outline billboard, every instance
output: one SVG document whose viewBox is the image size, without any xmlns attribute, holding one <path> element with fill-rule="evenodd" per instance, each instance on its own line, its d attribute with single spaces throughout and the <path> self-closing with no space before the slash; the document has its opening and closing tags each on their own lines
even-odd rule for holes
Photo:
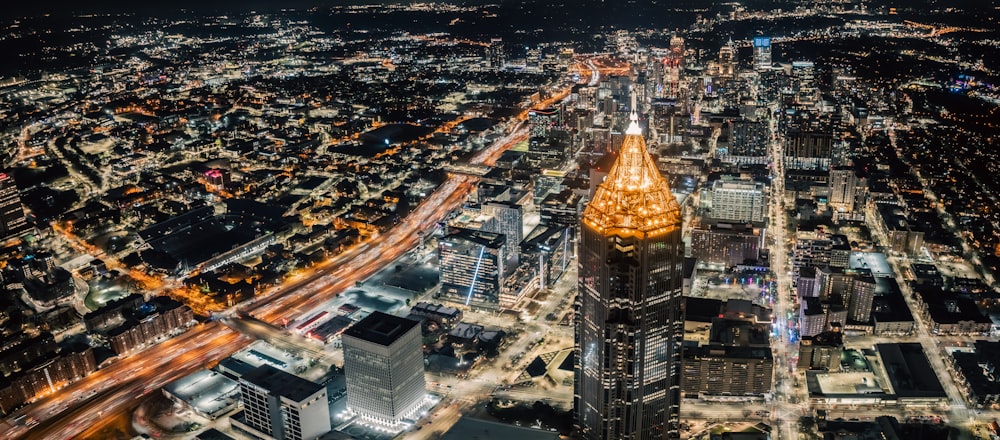
<svg viewBox="0 0 1000 440">
<path fill-rule="evenodd" d="M 753 40 L 753 46 L 756 47 L 770 47 L 771 43 L 771 39 L 768 37 L 755 37 Z"/>
</svg>

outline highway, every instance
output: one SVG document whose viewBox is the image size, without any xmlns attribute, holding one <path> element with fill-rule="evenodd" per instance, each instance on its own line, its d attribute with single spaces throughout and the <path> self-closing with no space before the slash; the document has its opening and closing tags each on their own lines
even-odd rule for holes
<svg viewBox="0 0 1000 440">
<path fill-rule="evenodd" d="M 243 336 L 217 322 L 198 325 L 185 333 L 114 363 L 12 415 L 8 420 L 14 420 L 24 413 L 40 423 L 26 432 L 26 417 L 20 424 L 8 423 L 0 429 L 0 438 L 17 438 L 26 435 L 30 438 L 69 438 L 79 433 L 78 427 L 88 425 L 98 418 L 126 411 L 132 400 L 230 355 L 250 344 L 254 339 Z M 308 274 L 295 277 L 266 297 L 260 297 L 240 310 L 269 323 L 290 320 L 370 276 L 417 244 L 420 231 L 434 225 L 462 203 L 471 187 L 471 177 L 459 176 L 450 178 L 412 212 L 406 220 L 387 232 L 315 267 Z M 139 385 L 124 387 L 117 383 L 122 377 L 139 380 Z M 75 396 L 89 396 L 84 403 L 74 406 Z"/>
<path fill-rule="evenodd" d="M 11 414 L 0 422 L 0 438 L 54 438 L 87 437 L 81 428 L 89 427 L 86 432 L 94 433 L 101 425 L 100 421 L 126 414 L 138 399 L 172 381 L 206 367 L 244 348 L 255 340 L 232 329 L 226 325 L 254 334 L 274 335 L 278 323 L 291 321 L 372 275 L 420 243 L 422 236 L 463 203 L 476 181 L 475 177 L 453 174 L 395 227 L 286 280 L 282 285 L 218 315 L 221 319 L 198 325 L 181 334 L 111 364 L 51 394 L 37 398 L 35 402 Z M 527 112 L 526 108 L 508 127 L 508 133 L 486 148 L 473 155 L 469 164 L 491 166 L 507 150 L 528 138 Z M 531 106 L 549 106 L 567 97 L 573 85 L 564 85 L 551 89 L 550 97 Z M 284 341 L 300 343 L 295 345 L 313 354 L 323 349 L 308 347 L 308 341 Z"/>
<path fill-rule="evenodd" d="M 0 438 L 72 438 L 80 435 L 82 427 L 89 426 L 91 432 L 97 428 L 100 420 L 123 414 L 129 410 L 135 400 L 179 378 L 197 371 L 246 347 L 254 340 L 216 321 L 198 325 L 184 333 L 114 363 L 11 414 L 0 423 Z M 370 276 L 419 244 L 422 233 L 430 229 L 463 203 L 475 182 L 474 177 L 453 174 L 400 223 L 384 233 L 376 236 L 285 281 L 282 285 L 231 310 L 224 317 L 239 320 L 239 314 L 245 314 L 266 323 L 290 321 Z M 506 135 L 473 156 L 469 163 L 492 165 L 502 153 L 528 137 L 525 113 Z M 548 105 L 564 98 L 570 92 L 568 86 L 540 104 Z"/>
<path fill-rule="evenodd" d="M 133 356 L 116 362 L 91 374 L 82 380 L 71 384 L 56 393 L 48 395 L 26 408 L 14 413 L 8 420 L 26 416 L 20 424 L 5 424 L 0 434 L 4 438 L 16 438 L 26 435 L 30 438 L 58 439 L 75 437 L 81 433 L 81 428 L 89 426 L 98 419 L 111 415 L 129 407 L 136 399 L 202 367 L 207 362 L 225 357 L 253 341 L 216 323 L 197 324 L 190 330 Z M 25 425 L 30 418 L 39 423 L 29 431 Z"/>
</svg>

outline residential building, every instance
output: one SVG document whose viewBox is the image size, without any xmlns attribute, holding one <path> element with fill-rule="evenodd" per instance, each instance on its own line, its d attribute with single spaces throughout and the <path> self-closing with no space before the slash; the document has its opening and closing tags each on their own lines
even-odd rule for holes
<svg viewBox="0 0 1000 440">
<path fill-rule="evenodd" d="M 766 220 L 767 210 L 766 184 L 750 180 L 716 180 L 703 196 L 702 201 L 702 208 L 707 210 L 706 216 L 713 219 L 733 222 L 752 223 L 762 223 Z"/>
</svg>

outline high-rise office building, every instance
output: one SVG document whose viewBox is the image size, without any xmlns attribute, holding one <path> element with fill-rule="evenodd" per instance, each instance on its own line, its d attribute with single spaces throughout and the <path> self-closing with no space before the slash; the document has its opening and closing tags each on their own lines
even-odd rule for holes
<svg viewBox="0 0 1000 440">
<path fill-rule="evenodd" d="M 755 37 L 753 40 L 753 64 L 755 69 L 766 69 L 771 67 L 772 60 L 771 53 L 771 39 L 768 37 Z"/>
<path fill-rule="evenodd" d="M 506 260 L 505 248 L 506 240 L 505 235 L 489 232 L 457 228 L 439 240 L 439 260 L 441 287 L 440 294 L 445 299 L 470 306 L 494 310 L 500 307 L 500 290 L 503 283 L 503 277 Z"/>
<path fill-rule="evenodd" d="M 488 47 L 489 59 L 489 67 L 493 69 L 503 69 L 506 61 L 503 40 L 500 38 L 492 38 Z"/>
<path fill-rule="evenodd" d="M 240 377 L 240 391 L 244 406 L 243 417 L 235 416 L 232 420 L 234 426 L 259 437 L 281 440 L 298 440 L 315 439 L 331 431 L 329 404 L 326 387 L 277 369 L 269 365 L 262 365 Z"/>
<path fill-rule="evenodd" d="M 486 203 L 482 207 L 482 211 L 487 214 L 495 218 L 497 223 L 497 230 L 493 231 L 504 235 L 506 242 L 506 255 L 511 267 L 516 267 L 518 259 L 521 242 L 524 238 L 523 215 L 521 206 L 514 202 L 491 201 Z"/>
<path fill-rule="evenodd" d="M 369 421 L 392 428 L 402 428 L 404 422 L 422 408 L 426 397 L 421 331 L 420 324 L 416 321 L 391 315 L 376 311 L 347 329 L 342 336 L 344 351 L 344 370 L 347 387 L 348 409 Z"/>
<path fill-rule="evenodd" d="M 731 267 L 758 260 L 762 242 L 761 230 L 753 228 L 743 224 L 720 223 L 716 225 L 694 229 L 691 234 L 691 255 L 700 261 L 708 263 L 721 264 Z"/>
<path fill-rule="evenodd" d="M 684 328 L 683 307 L 684 246 L 681 240 L 682 217 L 679 205 L 648 152 L 634 112 L 618 157 L 583 213 L 580 223 L 579 264 L 579 292 L 577 308 L 574 395 L 577 422 L 585 439 L 626 439 L 631 440 L 679 438 L 679 423 L 681 347 Z"/>
<path fill-rule="evenodd" d="M 678 96 L 680 92 L 680 73 L 684 67 L 684 59 L 685 45 L 683 37 L 672 35 L 669 41 L 670 46 L 668 55 L 663 59 L 663 84 L 662 91 L 657 95 L 674 98 Z"/>
<path fill-rule="evenodd" d="M 730 39 L 727 43 L 720 48 L 718 64 L 719 62 L 719 76 L 725 78 L 730 78 L 734 76 L 736 68 L 736 47 L 734 42 Z"/>
<path fill-rule="evenodd" d="M 5 173 L 0 173 L 0 239 L 5 240 L 11 238 L 28 230 L 29 229 L 18 189 L 12 176 Z"/>
<path fill-rule="evenodd" d="M 785 165 L 790 169 L 809 169 L 828 170 L 832 162 L 834 143 L 834 134 L 837 123 L 834 117 L 828 115 L 811 112 L 800 111 L 789 117 L 788 128 L 785 135 Z"/>
<path fill-rule="evenodd" d="M 832 208 L 840 211 L 849 212 L 855 210 L 855 202 L 858 183 L 858 178 L 853 167 L 834 167 L 830 169 L 829 188 L 829 195 L 828 202 Z"/>
</svg>

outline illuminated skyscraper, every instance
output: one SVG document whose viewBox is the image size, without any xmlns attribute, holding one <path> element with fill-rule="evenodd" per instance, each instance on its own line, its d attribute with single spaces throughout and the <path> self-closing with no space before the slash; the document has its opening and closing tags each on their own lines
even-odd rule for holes
<svg viewBox="0 0 1000 440">
<path fill-rule="evenodd" d="M 500 307 L 500 292 L 503 281 L 504 266 L 507 259 L 505 252 L 506 238 L 503 234 L 459 228 L 455 229 L 439 240 L 439 259 L 441 286 L 440 294 L 444 299 L 474 307 L 495 310 Z"/>
<path fill-rule="evenodd" d="M 753 63 L 755 69 L 767 69 L 771 67 L 772 60 L 771 55 L 771 39 L 768 37 L 755 37 L 753 40 Z"/>
<path fill-rule="evenodd" d="M 725 78 L 730 78 L 735 75 L 736 65 L 736 47 L 734 42 L 730 39 L 727 44 L 726 44 L 720 48 L 718 64 L 719 62 L 719 76 Z"/>
<path fill-rule="evenodd" d="M 348 408 L 370 422 L 392 428 L 400 428 L 422 408 L 426 398 L 421 331 L 419 322 L 376 311 L 347 329 L 342 336 L 344 351 L 344 371 L 346 379 Z"/>
<path fill-rule="evenodd" d="M 4 173 L 0 173 L 0 239 L 5 240 L 24 232 L 29 229 L 18 189 L 12 176 Z"/>
<path fill-rule="evenodd" d="M 489 61 L 489 67 L 496 70 L 503 69 L 506 61 L 505 56 L 503 40 L 500 38 L 492 38 L 488 49 Z"/>
<path fill-rule="evenodd" d="M 680 396 L 681 345 L 683 334 L 683 299 L 682 294 L 684 247 L 681 240 L 682 216 L 679 205 L 646 149 L 637 118 L 633 113 L 619 156 L 583 213 L 580 224 L 578 309 L 576 319 L 575 412 L 580 428 L 586 439 L 646 440 L 679 438 L 678 423 Z"/>
<path fill-rule="evenodd" d="M 503 234 L 506 240 L 506 246 L 505 253 L 511 267 L 517 265 L 521 242 L 524 238 L 523 217 L 523 210 L 521 206 L 516 203 L 512 202 L 490 201 L 483 205 L 482 211 L 496 218 L 497 222 L 498 228 L 495 232 Z"/>
</svg>

